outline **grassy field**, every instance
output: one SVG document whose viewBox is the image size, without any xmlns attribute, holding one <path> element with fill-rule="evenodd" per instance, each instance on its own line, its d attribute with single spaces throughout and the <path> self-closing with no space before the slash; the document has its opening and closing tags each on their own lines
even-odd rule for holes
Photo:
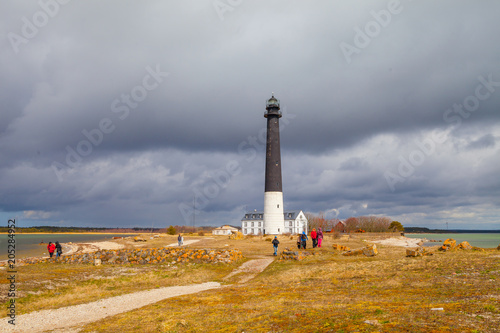
<svg viewBox="0 0 500 333">
<path fill-rule="evenodd" d="M 53 265 L 48 264 L 18 267 L 19 287 L 24 296 L 18 300 L 18 313 L 77 304 L 135 291 L 166 286 L 215 281 L 223 283 L 223 288 L 186 296 L 176 297 L 87 325 L 83 331 L 88 332 L 500 332 L 500 251 L 494 249 L 485 251 L 454 251 L 416 258 L 405 258 L 405 249 L 379 245 L 379 255 L 375 257 L 345 257 L 333 251 L 331 245 L 336 242 L 354 248 L 364 246 L 375 235 L 361 235 L 344 243 L 327 236 L 323 248 L 311 250 L 314 254 L 301 261 L 276 261 L 254 279 L 240 286 L 221 279 L 240 264 L 190 265 L 175 267 L 162 265 L 98 266 Z M 241 250 L 246 258 L 270 257 L 272 250 L 270 242 L 261 236 L 237 241 L 221 237 L 215 238 L 201 237 L 201 241 L 188 247 L 195 248 L 236 248 Z M 175 237 L 155 239 L 145 246 L 161 246 L 175 241 Z M 295 241 L 282 236 L 280 249 L 295 247 Z"/>
</svg>

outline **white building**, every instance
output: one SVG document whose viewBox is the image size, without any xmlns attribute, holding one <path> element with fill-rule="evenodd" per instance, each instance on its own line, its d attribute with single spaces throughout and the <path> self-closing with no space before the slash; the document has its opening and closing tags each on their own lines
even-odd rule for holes
<svg viewBox="0 0 500 333">
<path fill-rule="evenodd" d="M 281 234 L 285 233 L 296 234 L 304 232 L 302 231 L 307 231 L 307 226 L 308 222 L 303 211 L 300 210 L 296 211 L 284 211 L 284 221 L 283 225 L 278 228 L 278 233 Z M 266 229 L 263 216 L 265 214 L 261 211 L 252 211 L 246 213 L 241 221 L 242 223 L 242 231 L 244 235 L 257 235 L 266 233 Z"/>
<path fill-rule="evenodd" d="M 240 230 L 239 228 L 228 225 L 223 225 L 223 226 L 213 229 L 212 232 L 213 235 L 231 235 L 232 233 L 236 233 Z"/>
</svg>

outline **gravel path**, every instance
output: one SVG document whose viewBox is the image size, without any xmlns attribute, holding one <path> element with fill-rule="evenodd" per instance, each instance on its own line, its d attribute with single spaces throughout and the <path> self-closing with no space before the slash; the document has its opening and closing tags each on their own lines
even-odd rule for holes
<svg viewBox="0 0 500 333">
<path fill-rule="evenodd" d="M 104 318 L 110 316 L 136 309 L 168 298 L 195 293 L 202 291 L 221 287 L 218 282 L 208 282 L 206 283 L 184 286 L 167 287 L 128 294 L 104 299 L 94 302 L 61 308 L 54 310 L 46 310 L 34 312 L 27 314 L 16 316 L 16 323 L 15 327 L 7 322 L 9 318 L 2 318 L 0 332 L 24 332 L 28 333 L 42 332 L 57 329 L 68 328 L 96 321 Z"/>
<path fill-rule="evenodd" d="M 6 317 L 0 319 L 0 332 L 20 332 L 33 333 L 49 331 L 53 332 L 62 333 L 79 332 L 78 326 L 90 323 L 110 316 L 129 311 L 173 297 L 196 293 L 206 290 L 220 288 L 220 284 L 216 282 L 208 282 L 200 284 L 181 286 L 167 287 L 138 292 L 109 298 L 89 303 L 72 306 L 56 309 L 39 311 L 17 316 L 15 327 L 7 322 L 10 318 Z M 238 283 L 246 282 L 264 270 L 268 265 L 274 261 L 274 258 L 259 259 L 249 260 L 224 278 L 224 280 L 236 274 L 243 273 Z"/>
</svg>

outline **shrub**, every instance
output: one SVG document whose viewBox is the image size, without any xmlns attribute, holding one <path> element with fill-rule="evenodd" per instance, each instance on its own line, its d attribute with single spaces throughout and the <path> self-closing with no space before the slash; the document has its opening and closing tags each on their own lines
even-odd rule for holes
<svg viewBox="0 0 500 333">
<path fill-rule="evenodd" d="M 171 235 L 175 235 L 177 232 L 175 228 L 176 227 L 173 227 L 172 225 L 168 227 L 167 230 L 167 234 Z"/>
</svg>

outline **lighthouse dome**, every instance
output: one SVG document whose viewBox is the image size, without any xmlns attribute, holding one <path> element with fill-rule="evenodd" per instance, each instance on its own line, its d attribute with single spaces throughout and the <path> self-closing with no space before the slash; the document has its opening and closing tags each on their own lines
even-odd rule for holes
<svg viewBox="0 0 500 333">
<path fill-rule="evenodd" d="M 280 101 L 278 99 L 274 97 L 274 93 L 270 99 L 266 101 L 266 109 L 269 108 L 280 108 Z"/>
</svg>

